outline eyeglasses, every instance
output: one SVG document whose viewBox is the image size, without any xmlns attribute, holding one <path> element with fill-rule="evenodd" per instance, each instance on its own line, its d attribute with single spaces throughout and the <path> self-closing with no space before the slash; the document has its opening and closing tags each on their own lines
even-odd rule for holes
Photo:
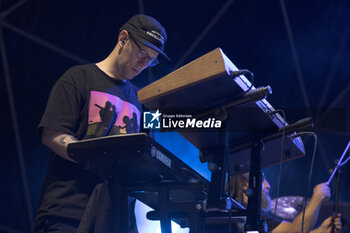
<svg viewBox="0 0 350 233">
<path fill-rule="evenodd" d="M 151 67 L 155 66 L 159 64 L 159 62 L 157 58 L 153 58 L 149 56 L 147 51 L 141 48 L 139 44 L 129 35 L 133 42 L 135 43 L 139 50 L 137 54 L 137 57 L 142 60 L 148 60 L 147 65 Z"/>
</svg>

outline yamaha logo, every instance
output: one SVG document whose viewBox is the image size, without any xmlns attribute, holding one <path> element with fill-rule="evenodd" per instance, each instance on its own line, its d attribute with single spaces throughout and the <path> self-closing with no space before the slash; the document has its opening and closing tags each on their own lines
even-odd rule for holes
<svg viewBox="0 0 350 233">
<path fill-rule="evenodd" d="M 157 149 L 155 148 L 157 147 L 153 146 L 151 148 L 151 153 L 152 157 L 154 157 L 155 158 L 168 167 L 171 168 L 171 159 L 169 158 L 163 153 Z"/>
<path fill-rule="evenodd" d="M 153 145 L 151 148 L 151 155 L 152 157 L 156 157 L 157 151 L 157 150 Z"/>
</svg>

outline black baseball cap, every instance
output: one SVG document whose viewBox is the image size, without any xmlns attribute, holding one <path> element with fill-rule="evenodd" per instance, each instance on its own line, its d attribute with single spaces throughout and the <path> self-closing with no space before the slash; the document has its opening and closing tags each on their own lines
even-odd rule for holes
<svg viewBox="0 0 350 233">
<path fill-rule="evenodd" d="M 122 27 L 119 31 L 126 30 L 130 34 L 133 39 L 142 44 L 153 49 L 161 54 L 170 61 L 170 58 L 164 53 L 165 43 L 167 39 L 166 31 L 162 26 L 157 20 L 150 16 L 140 14 L 134 16 L 127 21 Z"/>
</svg>

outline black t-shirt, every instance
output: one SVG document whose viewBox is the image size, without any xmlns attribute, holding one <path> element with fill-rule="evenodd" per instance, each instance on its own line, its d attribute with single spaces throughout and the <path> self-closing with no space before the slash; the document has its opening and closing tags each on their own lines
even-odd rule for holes
<svg viewBox="0 0 350 233">
<path fill-rule="evenodd" d="M 110 135 L 139 132 L 142 109 L 142 105 L 137 101 L 137 88 L 132 85 L 129 81 L 124 82 L 116 80 L 110 77 L 93 64 L 72 67 L 57 81 L 52 90 L 43 116 L 38 128 L 39 135 L 41 134 L 42 128 L 45 127 L 72 135 L 78 139 L 83 139 Z M 57 155 L 53 154 L 50 161 L 48 170 L 42 191 L 40 203 L 36 218 L 39 219 L 43 216 L 55 216 L 67 218 L 75 220 L 80 220 L 87 203 L 90 195 L 97 183 L 103 182 L 98 176 L 84 169 L 79 165 L 64 159 Z"/>
</svg>

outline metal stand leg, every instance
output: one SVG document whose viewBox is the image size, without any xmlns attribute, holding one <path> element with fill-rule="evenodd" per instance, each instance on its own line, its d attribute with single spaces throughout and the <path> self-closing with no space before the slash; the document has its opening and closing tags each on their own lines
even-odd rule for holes
<svg viewBox="0 0 350 233">
<path fill-rule="evenodd" d="M 261 141 L 259 140 L 253 142 L 251 150 L 250 166 L 249 183 L 249 187 L 246 193 L 248 197 L 247 217 L 247 221 L 245 227 L 245 231 L 256 231 L 263 232 L 264 230 L 263 224 L 260 220 L 261 202 L 262 175 L 261 168 Z"/>
<path fill-rule="evenodd" d="M 214 209 L 220 208 L 222 202 L 221 201 L 224 196 L 225 192 L 225 184 L 227 168 L 226 166 L 228 161 L 229 151 L 229 135 L 230 123 L 228 119 L 223 122 L 223 130 L 219 134 L 217 141 L 218 145 L 219 145 L 213 157 L 213 166 L 209 169 L 212 171 L 210 187 L 209 189 L 207 207 L 210 208 L 216 208 Z"/>
<path fill-rule="evenodd" d="M 169 190 L 165 187 L 166 188 L 161 188 L 158 193 L 159 206 L 160 218 L 161 229 L 162 233 L 171 233 L 171 220 L 169 217 L 168 209 L 169 195 Z"/>
<path fill-rule="evenodd" d="M 128 192 L 123 192 L 121 193 L 120 204 L 120 211 L 119 215 L 120 221 L 120 232 L 123 233 L 128 233 L 129 231 L 129 211 L 128 196 Z"/>
<path fill-rule="evenodd" d="M 187 212 L 189 213 L 188 214 L 190 223 L 190 233 L 201 233 L 202 231 L 201 227 L 202 225 L 200 213 L 198 210 L 191 210 Z"/>
</svg>

